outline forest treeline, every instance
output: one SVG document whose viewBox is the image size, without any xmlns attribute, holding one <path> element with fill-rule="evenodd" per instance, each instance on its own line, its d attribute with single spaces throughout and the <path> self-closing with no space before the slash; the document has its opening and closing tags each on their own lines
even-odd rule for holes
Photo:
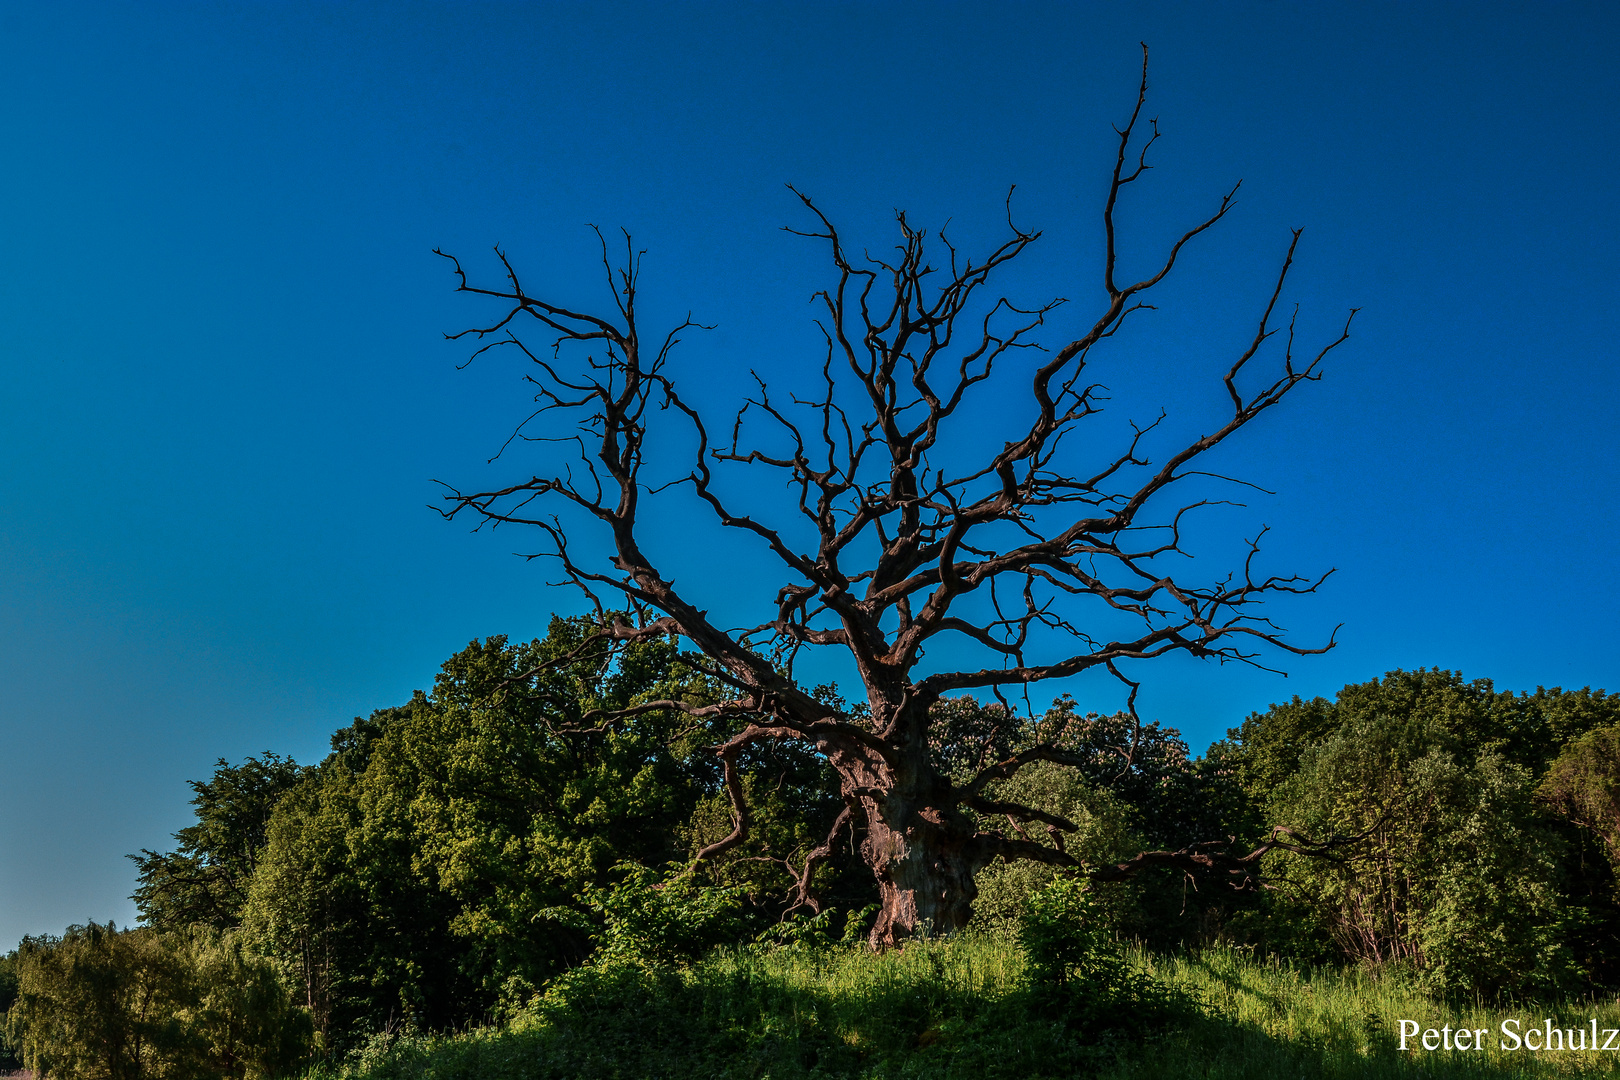
<svg viewBox="0 0 1620 1080">
<path fill-rule="evenodd" d="M 193 782 L 195 822 L 176 834 L 174 849 L 137 854 L 139 929 L 89 925 L 27 940 L 0 965 L 0 1000 L 12 1053 L 45 1076 L 272 1076 L 315 1054 L 344 1053 L 378 1031 L 461 1029 L 508 1015 L 601 948 L 639 950 L 664 963 L 765 934 L 789 915 L 786 902 L 803 861 L 844 805 L 825 761 L 784 746 L 752 747 L 741 764 L 755 818 L 748 842 L 694 868 L 691 857 L 734 825 L 712 748 L 738 723 L 650 708 L 603 727 L 594 716 L 645 702 L 713 698 L 715 690 L 669 641 L 593 646 L 586 623 L 556 618 L 543 641 L 478 641 L 445 662 L 431 690 L 335 732 L 329 757 L 311 766 L 268 752 Z M 1164 871 L 1093 888 L 1085 910 L 1109 932 L 1163 952 L 1231 942 L 1293 959 L 1396 966 L 1436 992 L 1512 998 L 1620 986 L 1620 699 L 1598 690 L 1504 693 L 1453 672 L 1422 669 L 1345 687 L 1334 701 L 1296 698 L 1256 713 L 1198 757 L 1175 729 L 1090 713 L 1064 697 L 1022 727 L 1008 725 L 1000 707 L 962 698 L 941 703 L 935 754 L 949 773 L 962 774 L 1057 732 L 1087 767 L 1028 766 L 993 793 L 1077 823 L 1065 846 L 1093 865 L 1228 835 L 1257 844 L 1274 824 L 1335 844 L 1329 857 L 1268 854 L 1263 891 L 1246 893 Z M 1029 862 L 992 864 L 979 874 L 976 922 L 989 934 L 1014 927 L 1064 870 Z M 815 894 L 851 933 L 877 896 L 855 834 L 815 871 Z M 861 713 L 827 687 L 818 692 L 852 717 Z"/>
</svg>

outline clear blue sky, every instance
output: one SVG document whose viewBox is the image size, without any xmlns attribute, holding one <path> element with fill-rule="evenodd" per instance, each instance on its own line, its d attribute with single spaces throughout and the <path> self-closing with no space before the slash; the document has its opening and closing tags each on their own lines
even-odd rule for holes
<svg viewBox="0 0 1620 1080">
<path fill-rule="evenodd" d="M 1291 694 L 1325 694 L 1396 667 L 1443 666 L 1511 688 L 1620 686 L 1615 558 L 1617 391 L 1617 10 L 1612 4 L 1271 4 L 5 5 L 0 14 L 0 678 L 0 944 L 90 918 L 132 920 L 130 851 L 164 845 L 188 817 L 186 780 L 265 748 L 316 761 L 332 728 L 428 685 L 439 662 L 477 635 L 531 636 L 575 599 L 549 590 L 513 535 L 473 535 L 433 513 L 431 477 L 474 483 L 524 403 L 513 367 L 454 368 L 465 352 L 440 337 L 477 317 L 430 248 L 478 255 L 498 240 L 535 281 L 582 303 L 603 301 L 586 222 L 631 228 L 643 248 L 649 318 L 686 313 L 720 326 L 680 356 L 685 383 L 718 402 L 747 368 L 786 373 L 809 354 L 808 292 L 822 281 L 819 252 L 778 229 L 799 219 L 784 181 L 808 190 L 865 246 L 887 246 L 892 207 L 979 244 L 995 237 L 1006 187 L 1018 184 L 1018 217 L 1047 233 L 1008 288 L 1025 297 L 1095 298 L 1098 211 L 1113 123 L 1129 110 L 1141 39 L 1152 45 L 1158 168 L 1124 211 L 1127 253 L 1143 260 L 1241 176 L 1242 204 L 1187 260 L 1149 327 L 1110 360 L 1121 379 L 1195 428 L 1294 225 L 1306 227 L 1293 293 L 1313 336 L 1364 309 L 1324 380 L 1267 417 L 1223 464 L 1270 489 L 1232 528 L 1269 523 L 1272 566 L 1341 570 L 1320 595 L 1283 613 L 1301 641 L 1344 623 L 1335 652 L 1286 662 L 1291 678 L 1187 662 L 1144 670 L 1143 714 L 1180 726 L 1199 748 L 1249 712 Z"/>
</svg>

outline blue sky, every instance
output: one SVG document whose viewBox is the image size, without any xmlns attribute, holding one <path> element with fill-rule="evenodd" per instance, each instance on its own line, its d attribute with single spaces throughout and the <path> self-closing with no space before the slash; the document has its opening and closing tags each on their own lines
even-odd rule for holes
<svg viewBox="0 0 1620 1080">
<path fill-rule="evenodd" d="M 895 206 L 978 247 L 995 240 L 1010 184 L 1020 220 L 1046 232 L 1005 288 L 1020 297 L 1097 298 L 1098 213 L 1114 123 L 1129 111 L 1142 39 L 1152 45 L 1157 168 L 1123 211 L 1126 257 L 1145 263 L 1241 176 L 1240 207 L 1189 254 L 1148 325 L 1111 356 L 1126 412 L 1163 405 L 1190 431 L 1220 402 L 1217 374 L 1251 321 L 1294 225 L 1306 229 L 1290 294 L 1313 341 L 1360 306 L 1355 332 L 1323 378 L 1256 425 L 1222 465 L 1276 492 L 1221 524 L 1237 536 L 1269 523 L 1267 554 L 1277 568 L 1340 571 L 1320 594 L 1281 613 L 1302 642 L 1344 623 L 1332 654 L 1284 662 L 1290 678 L 1181 661 L 1144 669 L 1143 713 L 1183 728 L 1197 747 L 1274 699 L 1332 692 L 1396 667 L 1444 666 L 1512 688 L 1617 686 L 1616 411 L 1617 17 L 1612 4 L 1265 4 L 62 5 L 0 8 L 0 660 L 0 944 L 90 918 L 132 920 L 130 851 L 163 845 L 188 816 L 186 780 L 265 748 L 316 761 L 332 728 L 428 685 L 439 663 L 475 636 L 530 636 L 577 603 L 515 557 L 521 537 L 469 533 L 432 512 L 433 478 L 475 484 L 525 403 L 516 368 L 496 361 L 456 370 L 466 351 L 441 337 L 479 318 L 430 249 L 440 246 L 479 261 L 499 241 L 533 281 L 579 304 L 605 302 L 587 223 L 630 228 L 647 252 L 643 282 L 649 324 L 690 311 L 719 328 L 683 349 L 678 373 L 701 400 L 722 405 L 750 367 L 786 379 L 814 352 L 806 297 L 825 280 L 820 252 L 779 229 L 800 220 L 786 181 L 808 191 L 865 247 L 889 245 Z M 702 537 L 673 529 L 669 549 L 707 589 L 722 589 Z"/>
</svg>

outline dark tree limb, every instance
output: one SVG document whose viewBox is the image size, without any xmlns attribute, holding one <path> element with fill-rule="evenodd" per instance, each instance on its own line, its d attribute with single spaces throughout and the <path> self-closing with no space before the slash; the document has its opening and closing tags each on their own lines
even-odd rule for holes
<svg viewBox="0 0 1620 1080">
<path fill-rule="evenodd" d="M 743 732 L 716 748 L 733 811 L 733 831 L 698 854 L 710 859 L 744 842 L 750 823 L 736 756 L 752 740 L 796 740 L 823 757 L 837 776 L 850 819 L 863 819 L 866 850 L 885 897 L 873 942 L 891 944 L 926 921 L 943 928 L 965 921 L 972 871 L 994 856 L 1063 860 L 1065 853 L 1030 841 L 1022 825 L 1035 820 L 1060 839 L 1067 822 L 1008 803 L 1009 834 L 975 832 L 964 811 L 1003 806 L 988 788 L 1033 761 L 1079 763 L 1051 741 L 1023 747 L 965 779 L 943 775 L 930 758 L 934 709 L 946 695 L 975 690 L 1005 703 L 1037 683 L 1103 670 L 1136 694 L 1126 665 L 1177 654 L 1265 667 L 1267 654 L 1314 655 L 1335 645 L 1295 643 L 1260 607 L 1267 599 L 1315 593 L 1331 573 L 1282 575 L 1260 569 L 1260 529 L 1237 565 L 1200 577 L 1183 544 L 1186 514 L 1231 501 L 1192 491 L 1190 481 L 1234 483 L 1215 459 L 1226 442 L 1322 372 L 1330 354 L 1347 340 L 1355 311 L 1323 346 L 1296 354 L 1297 309 L 1279 314 L 1302 234 L 1294 230 L 1255 315 L 1255 331 L 1210 365 L 1223 419 L 1200 436 L 1170 441 L 1163 413 L 1101 450 L 1090 433 L 1108 398 L 1093 368 L 1125 323 L 1154 311 L 1153 292 L 1177 267 L 1185 249 L 1226 218 L 1236 202 L 1236 183 L 1133 280 L 1120 272 L 1119 200 L 1149 173 L 1159 124 L 1147 116 L 1147 51 L 1130 118 L 1117 128 L 1103 216 L 1102 296 L 1074 335 L 1047 348 L 1040 340 L 1070 303 L 1062 295 L 1022 304 L 993 292 L 1002 270 L 1042 237 L 1016 224 L 1008 191 L 1005 237 L 976 258 L 898 212 L 893 249 L 857 257 L 828 214 L 806 193 L 792 188 L 810 223 L 787 231 L 816 240 L 829 258 L 828 284 L 813 295 L 822 342 L 804 381 L 784 393 L 756 374 L 728 424 L 681 393 L 671 358 L 687 333 L 704 328 L 689 315 L 661 337 L 642 339 L 637 304 L 642 255 L 626 233 L 621 257 L 598 230 L 612 306 L 594 314 L 531 293 L 504 252 L 496 251 L 502 282 L 481 285 L 449 254 L 458 289 L 497 309 L 476 327 L 448 336 L 481 341 L 472 357 L 515 348 L 525 364 L 534 405 L 503 446 L 547 450 L 528 479 L 480 490 L 449 489 L 443 514 L 493 528 L 521 525 L 541 542 L 529 557 L 549 561 L 590 603 L 605 635 L 619 641 L 671 634 L 690 644 L 729 699 L 723 703 L 650 702 L 581 718 L 581 731 L 617 724 L 643 710 L 674 709 L 702 718 L 749 714 Z M 757 596 L 743 580 L 728 587 L 727 606 L 758 608 L 728 629 L 704 607 L 697 578 L 676 578 L 651 552 L 650 501 L 679 500 L 720 530 L 756 543 L 780 572 Z M 823 648 L 844 653 L 862 680 L 865 717 L 828 708 L 796 680 L 798 659 Z M 1210 844 L 1140 855 L 1147 864 L 1246 874 L 1259 861 Z M 941 633 L 967 644 L 975 655 L 957 668 L 929 667 L 924 656 Z M 986 412 L 990 387 L 1022 399 L 1015 408 Z M 997 442 L 974 457 L 963 449 L 988 424 Z M 727 476 L 769 476 L 740 497 Z M 529 348 L 516 331 L 532 326 L 551 346 Z M 809 861 L 800 873 L 795 902 L 806 903 Z M 635 626 L 608 611 L 627 606 L 638 613 Z M 778 506 L 756 493 L 774 487 L 786 494 Z"/>
</svg>

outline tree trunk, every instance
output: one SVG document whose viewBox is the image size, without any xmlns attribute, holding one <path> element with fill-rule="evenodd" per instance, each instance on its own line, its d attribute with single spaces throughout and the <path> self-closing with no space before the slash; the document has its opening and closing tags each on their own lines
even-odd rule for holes
<svg viewBox="0 0 1620 1080">
<path fill-rule="evenodd" d="M 868 942 L 874 950 L 891 948 L 911 937 L 941 934 L 964 928 L 970 919 L 976 892 L 974 874 L 978 867 L 974 825 L 951 801 L 952 786 L 931 761 L 927 739 L 928 710 L 914 701 L 895 706 L 889 702 L 906 697 L 896 692 L 888 701 L 874 694 L 874 726 L 882 731 L 887 725 L 900 754 L 884 759 L 853 742 L 822 749 L 841 778 L 845 797 L 858 802 L 867 826 L 861 854 L 878 881 L 881 908 Z M 884 723 L 889 707 L 907 710 L 892 727 Z"/>
<path fill-rule="evenodd" d="M 939 808 L 906 806 L 902 798 L 892 795 L 880 805 L 867 800 L 867 833 L 862 852 L 879 883 L 881 907 L 868 941 L 874 951 L 893 947 L 910 937 L 942 934 L 964 928 L 970 919 L 976 892 L 974 873 L 977 867 L 971 857 L 972 830 L 957 814 L 942 812 Z"/>
</svg>

